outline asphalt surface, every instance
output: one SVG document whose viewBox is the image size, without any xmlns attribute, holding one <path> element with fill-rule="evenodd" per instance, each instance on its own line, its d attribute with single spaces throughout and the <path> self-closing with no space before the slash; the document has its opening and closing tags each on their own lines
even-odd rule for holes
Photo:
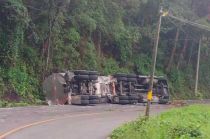
<svg viewBox="0 0 210 139">
<path fill-rule="evenodd" d="M 10 108 L 0 109 L 0 138 L 9 139 L 35 139 L 39 138 L 50 139 L 106 139 L 114 129 L 127 122 L 134 120 L 140 116 L 144 114 L 145 106 L 141 105 L 123 105 L 101 104 L 103 105 L 89 106 L 74 106 L 70 105 L 64 106 L 44 106 L 32 107 L 14 108 Z M 173 106 L 167 105 L 152 105 L 151 110 L 152 114 L 158 114 L 171 108 Z"/>
</svg>

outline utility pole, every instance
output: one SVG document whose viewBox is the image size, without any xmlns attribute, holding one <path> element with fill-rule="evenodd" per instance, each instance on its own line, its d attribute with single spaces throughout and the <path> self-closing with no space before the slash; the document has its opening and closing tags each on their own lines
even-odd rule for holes
<svg viewBox="0 0 210 139">
<path fill-rule="evenodd" d="M 197 95 L 198 91 L 198 85 L 199 75 L 200 61 L 200 54 L 202 42 L 202 35 L 199 41 L 198 54 L 197 61 L 196 74 L 195 87 L 195 97 Z"/>
<path fill-rule="evenodd" d="M 206 31 L 210 32 L 210 28 L 208 26 L 197 23 L 183 19 L 176 17 L 172 15 L 168 15 L 169 17 L 178 21 L 182 22 L 186 24 L 188 24 L 194 27 L 198 28 L 202 30 L 206 30 Z M 197 61 L 196 74 L 195 89 L 195 95 L 197 95 L 198 91 L 198 84 L 199 76 L 200 60 L 200 54 L 202 42 L 203 36 L 203 34 L 200 38 L 199 43 L 198 54 Z"/>
<path fill-rule="evenodd" d="M 162 21 L 162 17 L 164 13 L 163 14 L 163 9 L 161 6 L 160 10 L 160 14 L 159 18 L 158 27 L 157 36 L 154 49 L 153 52 L 152 68 L 150 79 L 150 83 L 149 90 L 147 96 L 147 104 L 145 114 L 146 117 L 149 117 L 150 112 L 150 108 L 152 97 L 153 88 L 154 84 L 154 79 L 156 67 L 157 54 L 159 42 L 160 32 L 161 25 Z"/>
</svg>

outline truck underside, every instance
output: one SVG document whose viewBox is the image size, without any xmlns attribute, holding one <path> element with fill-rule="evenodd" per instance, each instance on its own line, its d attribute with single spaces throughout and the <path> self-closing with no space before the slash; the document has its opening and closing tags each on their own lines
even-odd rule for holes
<svg viewBox="0 0 210 139">
<path fill-rule="evenodd" d="M 132 74 L 124 74 L 122 73 L 113 75 L 105 76 L 100 76 L 97 71 L 75 70 L 77 71 L 62 73 L 55 73 L 51 75 L 44 81 L 43 86 L 44 93 L 47 101 L 49 105 L 65 104 L 80 105 L 85 105 L 105 103 L 121 104 L 123 105 L 128 104 L 147 103 L 147 98 L 146 98 L 149 87 L 149 80 L 150 80 L 149 76 L 143 76 Z M 153 95 L 153 101 L 162 104 L 167 104 L 169 101 L 169 90 L 167 80 L 162 77 L 156 77 L 154 82 Z"/>
</svg>

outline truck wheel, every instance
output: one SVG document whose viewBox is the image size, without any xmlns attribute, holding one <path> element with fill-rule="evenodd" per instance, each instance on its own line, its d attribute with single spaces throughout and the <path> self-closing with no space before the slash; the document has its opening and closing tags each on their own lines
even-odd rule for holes
<svg viewBox="0 0 210 139">
<path fill-rule="evenodd" d="M 167 100 L 159 100 L 158 104 L 168 104 L 170 102 Z"/>
<path fill-rule="evenodd" d="M 138 99 L 138 103 L 144 103 L 144 100 L 142 99 Z"/>
<path fill-rule="evenodd" d="M 111 98 L 111 103 L 116 104 L 120 103 L 119 102 L 119 97 L 117 96 L 113 96 L 112 100 Z"/>
<path fill-rule="evenodd" d="M 136 95 L 130 95 L 129 98 L 129 100 L 138 100 L 139 97 Z"/>
<path fill-rule="evenodd" d="M 135 78 L 127 78 L 127 81 L 130 82 L 137 82 L 137 79 Z"/>
<path fill-rule="evenodd" d="M 75 78 L 73 79 L 80 81 L 78 80 L 83 80 L 81 81 L 85 80 L 89 80 L 89 76 L 87 75 L 77 75 L 73 77 Z"/>
<path fill-rule="evenodd" d="M 81 95 L 80 98 L 81 96 L 81 100 L 89 100 L 89 96 L 87 95 Z"/>
<path fill-rule="evenodd" d="M 100 98 L 96 95 L 90 95 L 89 98 L 89 100 L 99 99 Z"/>
<path fill-rule="evenodd" d="M 130 102 L 129 100 L 130 104 L 137 104 L 138 102 L 138 100 L 130 100 Z"/>
<path fill-rule="evenodd" d="M 81 100 L 81 105 L 89 105 L 89 103 L 90 105 L 89 100 Z"/>
<path fill-rule="evenodd" d="M 98 75 L 89 75 L 89 80 L 97 80 L 98 79 Z"/>
<path fill-rule="evenodd" d="M 94 100 L 89 100 L 89 104 L 99 104 L 100 103 L 99 99 L 92 99 Z"/>
<path fill-rule="evenodd" d="M 121 100 L 120 99 L 119 104 L 125 105 L 130 103 L 129 100 Z"/>
<path fill-rule="evenodd" d="M 127 77 L 127 75 L 122 73 L 118 73 L 120 74 L 116 74 L 113 76 L 117 78 L 120 77 Z"/>
<path fill-rule="evenodd" d="M 98 75 L 98 72 L 96 71 L 89 71 L 89 75 Z"/>
<path fill-rule="evenodd" d="M 127 81 L 127 77 L 117 77 L 117 81 L 119 82 L 120 81 Z"/>
<path fill-rule="evenodd" d="M 130 98 L 127 96 L 119 96 L 119 100 L 128 100 Z"/>
<path fill-rule="evenodd" d="M 75 70 L 74 73 L 76 75 L 89 75 L 89 72 L 85 70 Z"/>
<path fill-rule="evenodd" d="M 108 102 L 108 98 L 106 97 L 101 97 L 100 99 L 99 97 L 100 103 L 107 103 Z"/>
<path fill-rule="evenodd" d="M 127 78 L 136 78 L 138 76 L 134 74 L 129 74 L 128 73 Z"/>
</svg>

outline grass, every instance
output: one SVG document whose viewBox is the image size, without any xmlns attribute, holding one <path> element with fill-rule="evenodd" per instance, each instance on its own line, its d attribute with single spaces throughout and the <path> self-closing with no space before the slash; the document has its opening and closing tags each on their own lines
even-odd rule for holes
<svg viewBox="0 0 210 139">
<path fill-rule="evenodd" d="M 45 104 L 45 102 L 40 100 L 36 100 L 36 101 L 32 103 L 28 103 L 23 101 L 17 102 L 11 102 L 3 100 L 0 100 L 0 108 L 4 108 L 15 107 L 21 107 L 35 105 L 41 105 Z"/>
<path fill-rule="evenodd" d="M 191 105 L 193 106 L 188 106 L 186 107 L 173 109 L 160 115 L 160 116 L 153 117 L 148 120 L 144 119 L 146 118 L 141 118 L 133 122 L 129 123 L 126 124 L 114 130 L 111 136 L 111 139 L 210 139 L 210 106 L 206 105 Z"/>
</svg>

